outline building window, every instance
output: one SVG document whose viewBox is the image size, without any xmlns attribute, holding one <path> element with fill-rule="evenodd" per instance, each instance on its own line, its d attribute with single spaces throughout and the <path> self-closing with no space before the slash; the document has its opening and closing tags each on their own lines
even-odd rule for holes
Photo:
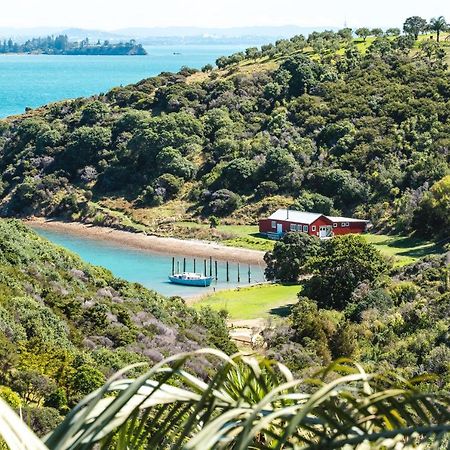
<svg viewBox="0 0 450 450">
<path fill-rule="evenodd" d="M 303 225 L 303 232 L 306 232 L 307 234 L 308 230 L 308 226 L 307 225 Z"/>
<path fill-rule="evenodd" d="M 276 229 L 276 221 L 272 221 L 271 223 L 271 227 L 272 229 Z"/>
<path fill-rule="evenodd" d="M 343 227 L 349 227 L 349 223 L 348 222 L 344 222 L 340 225 Z"/>
<path fill-rule="evenodd" d="M 333 223 L 333 228 L 336 228 L 337 227 L 337 223 Z"/>
<path fill-rule="evenodd" d="M 316 226 L 312 226 L 312 231 L 315 232 L 316 230 Z"/>
<path fill-rule="evenodd" d="M 296 231 L 296 225 L 291 223 L 290 226 L 290 231 Z"/>
</svg>

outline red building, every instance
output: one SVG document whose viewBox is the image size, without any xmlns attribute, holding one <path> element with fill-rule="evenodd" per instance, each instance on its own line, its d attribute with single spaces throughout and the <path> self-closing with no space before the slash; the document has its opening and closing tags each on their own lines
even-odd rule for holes
<svg viewBox="0 0 450 450">
<path fill-rule="evenodd" d="M 352 233 L 362 233 L 366 231 L 370 221 L 351 218 L 327 216 L 317 213 L 302 212 L 293 210 L 280 209 L 266 219 L 259 220 L 259 232 L 273 238 L 278 238 L 285 233 L 295 231 L 301 231 L 305 233 L 323 238 L 331 237 L 335 235 L 342 235 Z"/>
</svg>

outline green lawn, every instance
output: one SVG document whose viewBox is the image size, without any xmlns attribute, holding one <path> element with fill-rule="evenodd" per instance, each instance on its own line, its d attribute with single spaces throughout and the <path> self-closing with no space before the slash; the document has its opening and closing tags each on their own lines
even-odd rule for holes
<svg viewBox="0 0 450 450">
<path fill-rule="evenodd" d="M 442 253 L 444 249 L 432 242 L 409 237 L 368 234 L 364 236 L 367 241 L 371 243 L 382 253 L 387 256 L 394 258 L 394 264 L 397 266 L 403 266 L 414 262 L 420 258 L 432 254 Z"/>
<path fill-rule="evenodd" d="M 243 320 L 248 319 L 265 318 L 271 316 L 286 316 L 289 312 L 289 306 L 296 303 L 298 294 L 301 288 L 299 285 L 289 285 L 272 284 L 268 285 L 262 285 L 217 292 L 202 299 L 193 305 L 196 309 L 202 306 L 209 306 L 215 310 L 224 310 L 228 311 L 230 318 Z"/>
</svg>

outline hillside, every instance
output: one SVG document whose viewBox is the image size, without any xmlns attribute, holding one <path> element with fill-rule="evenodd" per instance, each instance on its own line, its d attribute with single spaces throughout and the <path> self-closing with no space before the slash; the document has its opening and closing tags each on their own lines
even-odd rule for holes
<svg viewBox="0 0 450 450">
<path fill-rule="evenodd" d="M 118 370 L 129 364 L 143 362 L 153 365 L 169 355 L 211 346 L 233 353 L 235 346 L 230 342 L 224 321 L 220 315 L 209 310 L 192 311 L 180 298 L 165 298 L 138 285 L 114 278 L 107 270 L 86 264 L 74 255 L 45 241 L 18 221 L 0 220 L 0 396 L 16 407 L 21 404 L 34 429 L 42 433 L 49 431 L 71 407 Z M 204 379 L 213 366 L 207 359 L 203 358 L 191 369 Z M 134 369 L 134 376 L 142 369 Z"/>
<path fill-rule="evenodd" d="M 422 36 L 417 43 L 409 36 L 373 38 L 354 40 L 345 29 L 338 32 L 312 33 L 306 42 L 302 35 L 217 60 L 218 69 L 207 67 L 201 72 L 185 68 L 177 74 L 165 73 L 130 86 L 116 88 L 96 97 L 56 103 L 0 122 L 0 213 L 4 216 L 56 216 L 127 229 L 143 229 L 160 234 L 189 234 L 189 228 L 177 225 L 187 220 L 205 220 L 212 215 L 222 217 L 224 223 L 251 224 L 261 215 L 283 206 L 369 218 L 378 230 L 406 233 L 413 231 L 428 237 L 447 237 L 450 229 L 447 195 L 449 191 L 450 77 L 445 60 L 449 43 L 443 38 L 441 45 Z"/>
</svg>

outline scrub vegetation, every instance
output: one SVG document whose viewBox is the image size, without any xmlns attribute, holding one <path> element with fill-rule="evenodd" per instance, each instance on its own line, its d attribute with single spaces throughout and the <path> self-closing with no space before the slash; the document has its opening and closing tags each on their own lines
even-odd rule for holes
<svg viewBox="0 0 450 450">
<path fill-rule="evenodd" d="M 378 231 L 435 238 L 447 238 L 450 229 L 448 203 L 450 181 L 448 154 L 450 78 L 446 61 L 448 48 L 447 34 L 442 30 L 439 44 L 416 19 L 405 23 L 405 34 L 399 35 L 398 30 L 358 30 L 358 39 L 347 29 L 293 37 L 217 60 L 218 68 L 207 67 L 201 72 L 184 67 L 178 74 L 167 73 L 90 98 L 60 102 L 0 122 L 0 213 L 5 216 L 56 216 L 102 225 L 172 236 L 180 230 L 188 238 L 189 229 L 176 223 L 191 220 L 208 225 L 210 216 L 218 217 L 223 224 L 256 224 L 257 219 L 280 207 L 309 208 L 324 207 L 335 215 L 349 215 L 370 219 Z M 228 236 L 216 230 L 213 238 L 248 247 L 258 247 L 260 240 Z"/>
</svg>

